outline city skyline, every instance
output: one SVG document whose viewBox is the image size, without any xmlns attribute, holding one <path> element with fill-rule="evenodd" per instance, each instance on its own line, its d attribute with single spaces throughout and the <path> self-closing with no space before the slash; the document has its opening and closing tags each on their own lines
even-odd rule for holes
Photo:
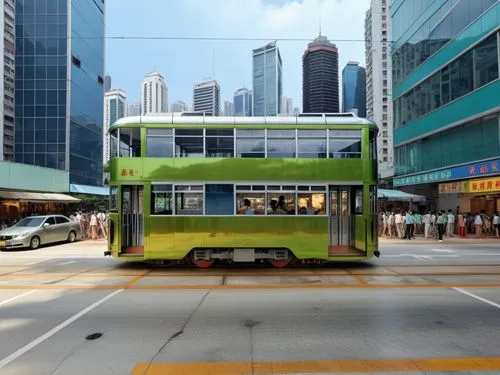
<svg viewBox="0 0 500 375">
<path fill-rule="evenodd" d="M 130 100 L 140 99 L 138 84 L 149 71 L 158 70 L 168 82 L 169 98 L 192 104 L 192 85 L 203 80 L 216 79 L 221 86 L 221 102 L 232 101 L 234 92 L 244 86 L 252 89 L 252 51 L 277 39 L 283 62 L 283 93 L 293 98 L 295 103 L 302 105 L 302 54 L 307 45 L 318 35 L 319 17 L 322 13 L 322 34 L 328 35 L 339 49 L 339 66 L 343 66 L 350 60 L 360 61 L 364 67 L 364 42 L 343 42 L 338 40 L 362 40 L 364 33 L 363 24 L 351 23 L 349 19 L 362 19 L 370 4 L 369 0 L 358 0 L 355 5 L 345 1 L 308 0 L 298 1 L 270 0 L 245 2 L 246 12 L 236 19 L 230 13 L 242 8 L 243 2 L 238 0 L 228 5 L 219 0 L 209 3 L 199 3 L 192 1 L 164 3 L 158 0 L 150 0 L 151 7 L 143 9 L 132 7 L 131 2 L 110 2 L 107 6 L 107 36 L 132 35 L 126 25 L 128 19 L 139 27 L 135 35 L 161 36 L 168 35 L 190 38 L 202 36 L 254 38 L 259 40 L 226 41 L 196 40 L 126 40 L 120 41 L 108 40 L 106 44 L 106 73 L 113 77 L 113 88 L 121 88 L 128 92 Z M 177 14 L 173 24 L 166 25 L 160 20 L 162 11 Z M 208 18 L 202 16 L 208 9 L 221 9 Z M 149 12 L 152 7 L 159 12 Z M 304 40 L 281 40 L 290 38 Z M 123 65 L 124 57 L 129 62 Z M 173 55 L 168 51 L 176 51 Z"/>
</svg>

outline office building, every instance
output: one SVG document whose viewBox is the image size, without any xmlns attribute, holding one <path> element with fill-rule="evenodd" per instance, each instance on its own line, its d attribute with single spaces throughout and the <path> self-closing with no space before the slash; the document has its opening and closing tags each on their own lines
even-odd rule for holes
<svg viewBox="0 0 500 375">
<path fill-rule="evenodd" d="M 344 68 L 342 74 L 342 83 L 343 91 L 342 100 L 343 104 L 342 108 L 343 112 L 353 112 L 360 117 L 366 117 L 366 73 L 364 68 L 359 66 L 359 62 L 348 62 Z"/>
<path fill-rule="evenodd" d="M 111 90 L 112 84 L 111 76 L 109 75 L 105 75 L 104 81 L 104 85 L 105 91 L 106 92 L 110 90 Z"/>
<path fill-rule="evenodd" d="M 499 48 L 500 0 L 423 1 L 399 0 L 391 4 L 393 86 L 395 175 L 394 186 L 426 196 L 432 208 L 449 209 L 475 213 L 484 210 L 488 215 L 500 210 L 500 107 Z"/>
<path fill-rule="evenodd" d="M 293 99 L 289 97 L 285 96 L 283 96 L 281 102 L 281 115 L 293 115 Z"/>
<path fill-rule="evenodd" d="M 234 112 L 235 116 L 252 116 L 252 92 L 246 88 L 239 88 L 235 93 L 233 98 L 234 106 Z"/>
<path fill-rule="evenodd" d="M 393 153 L 393 112 L 391 90 L 392 92 L 392 63 L 390 53 L 391 30 L 390 23 L 391 19 L 387 1 L 381 0 L 371 0 L 371 8 L 366 12 L 365 25 L 365 47 L 366 69 L 366 117 L 376 123 L 380 129 L 377 139 L 378 173 L 381 181 L 392 177 L 394 172 Z"/>
<path fill-rule="evenodd" d="M 159 72 L 153 72 L 146 75 L 141 86 L 141 114 L 144 115 L 158 113 L 164 113 L 168 112 L 168 91 L 165 79 Z"/>
<path fill-rule="evenodd" d="M 220 86 L 216 80 L 207 81 L 193 85 L 193 112 L 202 112 L 209 116 L 219 116 L 220 112 Z"/>
<path fill-rule="evenodd" d="M 303 67 L 303 113 L 339 113 L 339 84 L 338 61 L 338 50 L 335 44 L 329 42 L 326 36 L 319 35 L 313 42 L 309 44 L 302 57 Z"/>
<path fill-rule="evenodd" d="M 109 140 L 108 133 L 109 127 L 117 121 L 117 120 L 126 116 L 126 99 L 127 97 L 125 91 L 118 89 L 113 89 L 115 90 L 110 90 L 104 94 L 104 115 L 103 138 L 103 164 L 106 164 L 109 160 Z"/>
<path fill-rule="evenodd" d="M 17 1 L 16 12 L 16 50 L 15 115 L 16 119 L 15 136 L 15 160 L 18 162 L 68 171 L 70 184 L 98 186 L 102 184 L 102 144 L 103 122 L 104 68 L 104 0 L 87 1 L 70 0 L 68 1 Z"/>
<path fill-rule="evenodd" d="M 139 100 L 135 100 L 137 101 L 133 101 L 127 104 L 127 112 L 126 116 L 140 116 L 141 114 L 141 101 Z"/>
<path fill-rule="evenodd" d="M 180 100 L 178 100 L 173 103 L 172 104 L 171 108 L 171 112 L 175 112 L 173 113 L 179 112 L 183 112 L 188 111 L 188 107 L 186 103 Z"/>
<path fill-rule="evenodd" d="M 253 50 L 253 99 L 252 111 L 254 116 L 277 116 L 281 111 L 282 85 L 282 62 L 279 50 L 275 41 L 265 46 Z"/>
<path fill-rule="evenodd" d="M 234 116 L 234 106 L 233 102 L 228 101 L 224 101 L 224 116 Z"/>
<path fill-rule="evenodd" d="M 15 18 L 15 0 L 1 0 L 2 5 L 0 16 L 1 23 L 0 27 L 3 32 L 3 36 L 0 40 L 1 45 L 0 49 L 3 53 L 3 64 L 0 64 L 0 75 L 3 83 L 0 87 L 0 96 L 4 98 L 3 105 L 0 110 L 0 115 L 2 120 L 0 123 L 0 160 L 14 161 L 14 137 L 15 133 L 14 126 L 14 117 L 15 89 L 14 85 L 15 79 Z"/>
</svg>

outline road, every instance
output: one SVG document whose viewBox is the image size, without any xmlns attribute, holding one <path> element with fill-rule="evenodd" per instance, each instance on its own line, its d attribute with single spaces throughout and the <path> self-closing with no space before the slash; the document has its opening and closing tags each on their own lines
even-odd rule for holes
<svg viewBox="0 0 500 375">
<path fill-rule="evenodd" d="M 396 374 L 500 374 L 500 246 L 495 243 L 457 244 L 382 243 L 382 257 L 365 263 L 277 269 L 266 267 L 235 266 L 201 270 L 188 267 L 167 267 L 130 263 L 125 264 L 103 257 L 104 243 L 80 242 L 47 247 L 34 251 L 0 252 L 0 374 L 284 374 Z"/>
</svg>

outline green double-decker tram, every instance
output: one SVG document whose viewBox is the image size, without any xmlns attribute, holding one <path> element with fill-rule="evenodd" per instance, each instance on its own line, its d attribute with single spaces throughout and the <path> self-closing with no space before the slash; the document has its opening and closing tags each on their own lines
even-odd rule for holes
<svg viewBox="0 0 500 375">
<path fill-rule="evenodd" d="M 110 151 L 109 171 L 110 201 L 108 251 L 104 254 L 127 260 L 153 260 L 176 263 L 191 263 L 203 268 L 209 267 L 215 262 L 268 262 L 278 268 L 293 263 L 311 263 L 364 260 L 378 255 L 376 204 L 377 163 L 376 158 L 377 127 L 373 123 L 350 114 L 316 114 L 285 117 L 211 117 L 188 113 L 179 115 L 131 117 L 120 119 L 109 130 L 108 146 Z"/>
</svg>

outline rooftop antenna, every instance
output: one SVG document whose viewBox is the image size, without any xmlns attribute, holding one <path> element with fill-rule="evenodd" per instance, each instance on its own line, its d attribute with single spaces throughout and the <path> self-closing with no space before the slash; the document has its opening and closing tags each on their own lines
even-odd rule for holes
<svg viewBox="0 0 500 375">
<path fill-rule="evenodd" d="M 321 38 L 321 13 L 319 16 L 319 35 Z"/>
</svg>

